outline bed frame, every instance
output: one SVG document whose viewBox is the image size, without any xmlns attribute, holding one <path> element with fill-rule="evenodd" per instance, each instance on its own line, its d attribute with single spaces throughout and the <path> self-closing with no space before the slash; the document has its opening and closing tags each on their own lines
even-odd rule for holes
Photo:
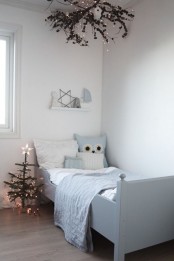
<svg viewBox="0 0 174 261">
<path fill-rule="evenodd" d="M 117 184 L 117 189 L 116 202 L 109 200 L 98 194 L 94 198 L 91 204 L 91 227 L 109 240 L 114 243 L 114 261 L 125 261 L 125 254 L 174 239 L 174 176 L 154 178 L 132 181 L 126 181 L 126 176 L 122 173 Z M 44 195 L 49 199 L 54 202 L 54 198 L 56 187 L 49 180 L 49 174 L 45 171 L 40 171 L 38 168 L 37 177 L 43 179 L 44 187 Z"/>
</svg>

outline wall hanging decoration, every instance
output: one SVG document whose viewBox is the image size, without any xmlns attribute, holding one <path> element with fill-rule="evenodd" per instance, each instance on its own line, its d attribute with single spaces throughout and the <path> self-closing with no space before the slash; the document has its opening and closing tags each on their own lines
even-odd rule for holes
<svg viewBox="0 0 174 261">
<path fill-rule="evenodd" d="M 92 97 L 90 92 L 88 89 L 84 88 L 82 93 L 82 97 L 81 98 L 72 96 L 71 94 L 71 90 L 65 91 L 64 91 L 61 89 L 60 88 L 58 92 L 55 91 L 51 92 L 51 98 L 52 96 L 51 103 L 51 109 L 68 109 L 66 110 L 73 109 L 88 109 L 92 101 Z"/>
<path fill-rule="evenodd" d="M 62 29 L 65 33 L 67 42 L 72 41 L 73 44 L 78 44 L 82 46 L 88 46 L 89 42 L 87 39 L 87 32 L 90 26 L 92 29 L 93 38 L 97 40 L 98 34 L 101 35 L 104 43 L 109 43 L 109 40 L 115 41 L 114 40 L 117 34 L 121 34 L 123 38 L 127 36 L 128 32 L 128 22 L 132 21 L 134 17 L 133 10 L 129 11 L 124 9 L 120 6 L 115 6 L 108 2 L 104 0 L 64 0 L 63 2 L 57 1 L 68 7 L 68 5 L 72 7 L 70 12 L 57 9 L 51 12 L 51 14 L 45 20 L 51 24 L 49 25 L 59 33 Z M 110 35 L 110 29 L 108 29 L 112 27 L 114 28 L 114 35 Z M 47 0 L 51 5 L 55 0 Z"/>
</svg>

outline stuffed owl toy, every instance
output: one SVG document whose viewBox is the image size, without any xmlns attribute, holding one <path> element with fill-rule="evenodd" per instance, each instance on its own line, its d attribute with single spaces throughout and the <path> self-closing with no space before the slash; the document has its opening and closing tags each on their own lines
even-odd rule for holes
<svg viewBox="0 0 174 261">
<path fill-rule="evenodd" d="M 105 135 L 101 136 L 93 137 L 88 136 L 90 137 L 81 136 L 77 134 L 74 134 L 75 138 L 77 141 L 79 147 L 79 151 L 81 152 L 98 153 L 103 153 L 105 152 L 106 142 L 106 137 Z"/>
<path fill-rule="evenodd" d="M 87 136 L 89 137 L 83 136 L 81 136 L 77 134 L 74 134 L 74 137 L 77 141 L 79 149 L 79 152 L 92 153 L 105 154 L 106 142 L 106 135 L 99 136 L 93 137 Z M 108 165 L 105 156 L 104 157 L 104 166 L 107 167 Z"/>
<path fill-rule="evenodd" d="M 103 152 L 103 148 L 102 144 L 92 144 L 94 145 L 90 144 L 84 144 L 83 148 L 82 149 L 83 152 L 96 153 L 103 153 L 104 151 Z"/>
</svg>

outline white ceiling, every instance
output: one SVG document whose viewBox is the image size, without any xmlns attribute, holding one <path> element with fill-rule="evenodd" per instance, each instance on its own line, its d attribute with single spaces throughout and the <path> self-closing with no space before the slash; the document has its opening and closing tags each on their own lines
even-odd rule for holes
<svg viewBox="0 0 174 261">
<path fill-rule="evenodd" d="M 4 4 L 13 6 L 28 9 L 43 12 L 49 10 L 49 2 L 46 0 L 0 0 L 0 4 Z M 116 4 L 125 5 L 129 4 L 135 1 L 136 0 L 110 0 L 108 1 L 113 3 L 111 4 Z M 56 7 L 61 9 L 65 7 L 64 5 L 59 3 L 55 0 L 53 4 L 52 3 L 52 8 Z M 62 0 L 58 1 L 61 2 L 65 2 Z"/>
<path fill-rule="evenodd" d="M 11 6 L 27 9 L 38 11 L 42 12 L 48 8 L 49 4 L 50 3 L 45 0 L 0 0 L 0 4 L 10 5 Z"/>
</svg>

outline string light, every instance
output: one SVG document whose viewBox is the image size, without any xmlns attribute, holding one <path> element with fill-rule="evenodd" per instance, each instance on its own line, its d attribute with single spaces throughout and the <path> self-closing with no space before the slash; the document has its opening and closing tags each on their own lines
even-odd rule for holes
<svg viewBox="0 0 174 261">
<path fill-rule="evenodd" d="M 19 166 L 21 167 L 16 170 L 21 173 L 20 174 L 16 174 L 11 172 L 9 172 L 10 177 L 10 181 L 4 181 L 5 184 L 9 186 L 10 190 L 8 191 L 7 196 L 8 197 L 10 202 L 14 202 L 15 203 L 17 207 L 21 206 L 21 212 L 25 212 L 28 200 L 33 201 L 31 200 L 36 200 L 38 196 L 37 195 L 40 191 L 40 189 L 43 184 L 36 184 L 36 178 L 29 175 L 30 171 L 31 171 L 30 166 L 35 166 L 35 164 L 29 164 L 27 161 L 27 155 L 29 155 L 32 148 L 29 148 L 28 144 L 26 144 L 26 146 L 22 148 L 22 152 L 25 156 L 24 162 L 20 163 L 16 163 L 14 164 Z M 18 202 L 20 199 L 20 205 Z"/>
</svg>

